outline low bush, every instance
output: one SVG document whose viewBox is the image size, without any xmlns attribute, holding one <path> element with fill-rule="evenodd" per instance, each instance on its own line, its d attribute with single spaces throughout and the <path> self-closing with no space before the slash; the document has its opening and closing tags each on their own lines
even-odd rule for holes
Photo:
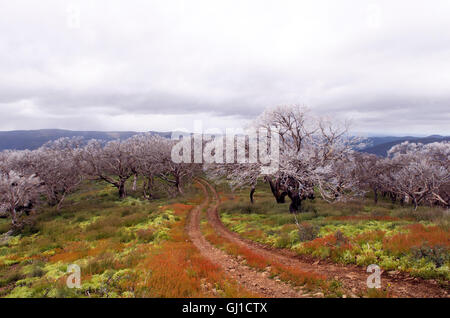
<svg viewBox="0 0 450 318">
<path fill-rule="evenodd" d="M 310 224 L 311 223 L 302 222 L 304 223 L 299 224 L 298 226 L 298 230 L 299 238 L 300 242 L 311 241 L 317 238 L 320 229 L 319 226 Z"/>
<path fill-rule="evenodd" d="M 147 243 L 153 241 L 155 237 L 155 232 L 154 230 L 149 228 L 150 229 L 141 229 L 136 232 L 136 235 L 139 241 L 143 243 Z"/>
<path fill-rule="evenodd" d="M 420 246 L 416 246 L 411 249 L 412 256 L 415 260 L 419 261 L 423 258 L 427 259 L 433 262 L 436 266 L 438 268 L 444 265 L 448 261 L 450 260 L 450 255 L 448 250 L 445 246 L 441 245 L 430 246 L 425 243 Z"/>
</svg>

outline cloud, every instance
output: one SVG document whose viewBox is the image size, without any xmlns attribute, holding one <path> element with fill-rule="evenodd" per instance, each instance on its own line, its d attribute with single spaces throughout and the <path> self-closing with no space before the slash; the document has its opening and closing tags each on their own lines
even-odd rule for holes
<svg viewBox="0 0 450 318">
<path fill-rule="evenodd" d="M 371 1 L 367 3 L 355 0 L 335 1 L 277 1 L 242 0 L 239 4 L 228 1 L 120 1 L 116 0 L 86 1 L 42 0 L 38 5 L 33 1 L 18 0 L 1 5 L 0 17 L 0 129 L 56 128 L 118 130 L 170 130 L 180 126 L 190 127 L 194 118 L 203 118 L 209 126 L 240 125 L 260 113 L 265 107 L 283 104 L 306 104 L 319 114 L 353 118 L 354 130 L 374 133 L 423 134 L 432 133 L 449 134 L 450 68 L 450 5 L 448 1 L 438 0 L 424 7 L 422 1 Z"/>
</svg>

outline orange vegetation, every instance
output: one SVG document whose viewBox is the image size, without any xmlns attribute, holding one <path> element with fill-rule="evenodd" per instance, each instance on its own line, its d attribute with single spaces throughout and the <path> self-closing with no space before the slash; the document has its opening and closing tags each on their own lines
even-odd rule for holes
<svg viewBox="0 0 450 318">
<path fill-rule="evenodd" d="M 403 253 L 409 251 L 412 247 L 419 246 L 423 244 L 427 244 L 429 246 L 436 246 L 438 245 L 447 247 L 445 248 L 450 248 L 450 233 L 444 230 L 438 226 L 430 226 L 426 227 L 422 224 L 416 223 L 405 227 L 409 229 L 409 233 L 403 233 L 397 234 L 389 238 L 385 238 L 383 241 L 383 246 L 387 249 L 393 252 L 399 253 Z"/>
<path fill-rule="evenodd" d="M 381 241 L 385 236 L 386 232 L 381 230 L 373 230 L 375 231 L 370 231 L 359 234 L 353 237 L 352 240 L 360 244 L 373 241 Z"/>
<path fill-rule="evenodd" d="M 130 288 L 136 290 L 139 297 L 215 297 L 219 296 L 226 297 L 254 297 L 261 296 L 249 292 L 245 290 L 233 281 L 229 281 L 222 269 L 205 258 L 200 253 L 189 240 L 184 230 L 185 218 L 171 226 L 170 234 L 171 240 L 165 242 L 158 248 L 147 252 L 143 260 L 138 263 L 138 270 L 142 272 L 139 281 L 131 282 Z M 192 206 L 182 208 L 184 217 Z M 170 205 L 170 208 L 181 208 L 180 204 Z"/>
<path fill-rule="evenodd" d="M 397 217 L 387 216 L 389 215 L 381 216 L 361 215 L 350 215 L 346 216 L 331 216 L 327 218 L 332 220 L 349 221 L 359 221 L 366 220 L 385 221 L 396 221 L 401 220 L 401 219 Z"/>
</svg>

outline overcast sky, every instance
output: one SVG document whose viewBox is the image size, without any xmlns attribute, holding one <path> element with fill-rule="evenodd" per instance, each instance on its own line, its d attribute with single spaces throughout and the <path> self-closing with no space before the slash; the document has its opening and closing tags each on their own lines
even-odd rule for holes
<svg viewBox="0 0 450 318">
<path fill-rule="evenodd" d="M 353 120 L 353 131 L 365 133 L 390 134 L 450 134 L 450 0 L 421 1 L 407 0 L 384 1 L 336 0 L 325 1 L 205 0 L 115 1 L 15 0 L 0 2 L 0 130 L 55 128 L 78 130 L 153 130 L 192 129 L 194 119 L 202 119 L 207 127 L 236 127 L 259 114 L 264 108 L 282 104 L 300 104 L 309 106 L 314 112 Z"/>
</svg>

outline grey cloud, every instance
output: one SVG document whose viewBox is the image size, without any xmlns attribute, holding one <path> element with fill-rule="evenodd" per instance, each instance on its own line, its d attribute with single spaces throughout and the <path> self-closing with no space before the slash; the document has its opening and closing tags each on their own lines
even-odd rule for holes
<svg viewBox="0 0 450 318">
<path fill-rule="evenodd" d="M 282 7 L 275 1 L 245 1 L 239 5 L 230 2 L 190 1 L 188 6 L 182 1 L 68 1 L 45 0 L 36 5 L 34 1 L 20 0 L 3 4 L 0 17 L 0 129 L 35 127 L 114 130 L 119 121 L 121 129 L 133 130 L 137 118 L 167 118 L 167 131 L 196 113 L 209 119 L 211 125 L 223 118 L 251 119 L 268 106 L 297 103 L 307 105 L 320 114 L 354 118 L 355 129 L 368 132 L 440 133 L 450 134 L 448 122 L 450 115 L 450 23 L 448 19 L 450 8 L 448 1 L 438 0 L 424 7 L 423 1 L 378 1 L 367 4 L 357 0 L 301 2 L 287 0 Z M 68 4 L 80 8 L 80 28 L 70 29 L 67 24 Z"/>
</svg>

